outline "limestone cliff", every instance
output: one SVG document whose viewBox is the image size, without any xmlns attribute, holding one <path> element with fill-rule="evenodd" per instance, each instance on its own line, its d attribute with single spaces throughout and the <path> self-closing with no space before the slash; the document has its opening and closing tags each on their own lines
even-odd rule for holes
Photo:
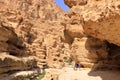
<svg viewBox="0 0 120 80">
<path fill-rule="evenodd" d="M 120 49 L 119 45 L 120 45 L 119 37 L 120 31 L 119 31 L 120 5 L 119 7 L 120 0 L 65 0 L 65 2 L 71 9 L 67 14 L 58 7 L 54 2 L 54 0 L 0 0 L 0 45 L 1 43 L 0 50 L 0 80 L 20 80 L 25 78 L 23 77 L 28 77 L 34 79 L 41 73 L 41 69 L 52 68 L 62 68 L 68 66 L 69 62 L 71 65 L 71 61 L 80 63 L 83 68 L 90 68 L 111 69 L 120 69 L 120 52 L 119 54 Z M 52 76 L 48 71 L 49 77 L 57 79 L 54 75 Z M 46 80 L 50 80 L 47 77 Z M 54 73 L 57 74 L 59 73 Z"/>
<path fill-rule="evenodd" d="M 64 17 L 62 16 L 66 13 L 63 11 L 58 7 L 56 5 L 53 0 L 0 0 L 0 45 L 1 43 L 0 50 L 1 53 L 0 58 L 0 80 L 17 80 L 21 79 L 25 77 L 33 78 L 39 74 L 40 72 L 41 74 L 40 69 L 48 67 L 52 67 L 59 68 L 63 67 L 64 63 L 65 60 L 69 59 L 69 55 L 67 52 L 69 48 L 70 47 L 63 43 L 61 39 L 63 35 L 63 30 L 64 28 L 60 23 Z"/>
<path fill-rule="evenodd" d="M 76 3 L 80 3 L 80 1 L 84 2 L 86 2 L 86 4 L 85 5 L 77 4 L 72 7 L 69 13 L 73 13 L 77 14 L 83 18 L 83 23 L 82 25 L 85 31 L 85 33 L 91 36 L 98 38 L 102 40 L 106 40 L 111 43 L 115 44 L 119 46 L 120 45 L 119 38 L 119 25 L 120 21 L 119 23 L 120 15 L 119 17 L 120 13 L 120 3 L 119 5 L 120 1 L 118 0 L 86 0 L 88 1 L 83 0 L 79 0 L 79 1 L 75 0 L 75 2 L 73 2 L 70 0 L 65 0 L 66 4 L 69 4 L 67 5 L 72 6 L 71 3 L 75 4 Z"/>
<path fill-rule="evenodd" d="M 119 52 L 119 42 L 120 44 L 119 37 L 119 33 L 120 35 L 119 28 L 119 16 L 120 12 L 119 5 L 119 0 L 72 0 L 64 0 L 66 4 L 70 7 L 71 7 L 70 11 L 69 11 L 67 16 L 68 16 L 67 20 L 68 24 L 66 25 L 65 26 L 66 32 L 69 36 L 71 38 L 74 52 L 74 55 L 72 52 L 72 56 L 76 57 L 74 56 L 75 52 L 76 53 L 80 55 L 77 55 L 78 61 L 84 66 L 87 64 L 89 64 L 88 66 L 90 67 L 91 65 L 93 65 L 88 63 L 92 62 L 95 66 L 91 66 L 94 67 L 95 67 L 97 65 L 99 66 L 108 68 L 109 66 L 112 68 L 116 67 L 117 69 L 119 66 L 119 60 L 118 58 L 120 53 Z M 95 60 L 99 62 L 94 62 L 94 58 L 98 60 Z M 87 37 L 88 40 L 85 40 L 84 37 Z M 77 46 L 75 50 L 74 44 L 75 45 Z M 98 58 L 94 57 L 97 55 L 98 57 Z M 85 61 L 85 64 L 82 63 Z M 87 55 L 87 56 L 84 55 L 88 54 Z M 116 56 L 116 57 L 113 56 L 117 55 Z M 101 56 L 101 59 L 98 59 L 100 58 Z M 87 59 L 82 59 L 85 58 Z M 76 39 L 77 37 L 78 39 Z M 77 40 L 77 42 L 75 41 Z M 84 47 L 85 45 L 85 49 Z M 86 52 L 87 50 L 87 54 Z M 92 55 L 94 54 L 96 55 Z M 89 55 L 90 53 L 90 56 Z"/>
</svg>

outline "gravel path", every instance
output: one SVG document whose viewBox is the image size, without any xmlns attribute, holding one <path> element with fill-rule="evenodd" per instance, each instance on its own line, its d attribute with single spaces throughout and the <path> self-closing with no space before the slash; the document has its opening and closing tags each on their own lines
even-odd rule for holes
<svg viewBox="0 0 120 80">
<path fill-rule="evenodd" d="M 74 72 L 73 68 L 64 68 L 60 75 L 59 76 L 59 80 L 120 80 L 120 71 L 92 71 L 91 73 L 90 69 L 82 69 L 75 71 Z"/>
</svg>

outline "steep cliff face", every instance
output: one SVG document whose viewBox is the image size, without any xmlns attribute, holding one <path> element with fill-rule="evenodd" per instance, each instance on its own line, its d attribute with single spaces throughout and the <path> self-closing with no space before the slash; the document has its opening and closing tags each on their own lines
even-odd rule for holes
<svg viewBox="0 0 120 80">
<path fill-rule="evenodd" d="M 91 37 L 87 38 L 86 37 L 82 38 L 81 39 L 79 38 L 75 38 L 73 43 L 72 46 L 72 54 L 71 54 L 73 58 L 72 59 L 78 62 L 85 68 L 92 68 L 94 65 L 99 63 L 103 61 L 103 63 L 105 59 L 106 61 L 108 57 L 108 51 L 106 46 L 105 43 L 97 39 Z"/>
<path fill-rule="evenodd" d="M 1 43 L 0 50 L 1 53 L 0 58 L 0 80 L 14 80 L 19 78 L 22 79 L 22 77 L 30 77 L 35 78 L 36 74 L 40 73 L 40 68 L 51 67 L 59 68 L 63 67 L 64 63 L 65 60 L 69 59 L 69 54 L 67 53 L 69 49 L 68 45 L 63 43 L 61 39 L 63 35 L 63 31 L 64 27 L 59 23 L 63 20 L 63 15 L 66 13 L 63 11 L 58 7 L 56 5 L 53 0 L 0 0 L 0 45 Z"/>
<path fill-rule="evenodd" d="M 120 45 L 119 38 L 119 23 L 120 15 L 119 17 L 120 13 L 120 3 L 119 5 L 120 1 L 118 0 L 87 0 L 87 3 L 84 5 L 77 4 L 72 7 L 69 13 L 74 11 L 74 13 L 78 13 L 81 17 L 82 16 L 84 23 L 83 22 L 83 27 L 85 31 L 86 34 L 100 39 L 102 40 L 106 40 L 111 43 L 115 44 L 119 46 Z M 85 0 L 81 0 L 74 2 L 73 2 L 69 0 L 65 0 L 66 4 L 68 4 L 70 6 L 72 5 L 69 3 L 79 3 L 81 1 L 85 2 L 83 1 Z"/>
<path fill-rule="evenodd" d="M 17 79 L 17 80 L 25 78 L 23 77 L 35 78 L 40 73 L 40 69 L 43 69 L 48 67 L 53 68 L 61 68 L 67 65 L 66 62 L 71 60 L 80 63 L 83 67 L 88 68 L 95 68 L 93 67 L 103 68 L 107 69 L 120 68 L 119 49 L 120 51 L 119 32 L 119 1 L 117 0 L 113 1 L 113 0 L 106 1 L 106 0 L 65 0 L 65 3 L 71 8 L 68 14 L 67 14 L 55 5 L 54 0 L 0 0 L 0 45 L 1 43 L 0 50 L 0 80 L 13 80 Z"/>
<path fill-rule="evenodd" d="M 65 31 L 70 39 L 71 39 L 71 43 L 73 47 L 72 46 L 73 50 L 72 53 L 71 53 L 75 61 L 77 61 L 85 67 L 106 67 L 106 69 L 110 67 L 111 68 L 119 68 L 119 62 L 117 62 L 117 60 L 119 61 L 118 57 L 120 57 L 119 54 L 119 42 L 120 44 L 119 37 L 119 33 L 120 35 L 119 28 L 119 12 L 120 12 L 119 8 L 119 4 L 120 2 L 117 0 L 72 0 L 64 0 L 66 4 L 70 7 L 71 7 L 70 11 L 68 13 L 66 21 L 67 21 L 67 25 L 65 25 Z M 116 54 L 116 59 L 114 56 L 113 58 L 113 54 L 115 56 Z M 86 39 L 84 38 L 85 36 L 86 38 Z M 90 57 L 89 55 L 90 53 Z M 114 44 L 116 45 L 113 45 Z"/>
</svg>

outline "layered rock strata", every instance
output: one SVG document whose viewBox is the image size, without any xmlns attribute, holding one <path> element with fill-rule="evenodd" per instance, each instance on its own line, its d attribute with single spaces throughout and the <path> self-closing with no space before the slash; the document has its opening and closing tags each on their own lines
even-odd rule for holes
<svg viewBox="0 0 120 80">
<path fill-rule="evenodd" d="M 62 65 L 64 65 L 64 61 L 69 58 L 69 57 L 68 53 L 64 52 L 70 48 L 64 44 L 61 39 L 63 35 L 63 31 L 64 27 L 59 23 L 62 21 L 64 13 L 59 7 L 57 7 L 53 0 L 9 0 L 1 0 L 0 3 L 0 45 L 1 43 L 0 50 L 1 55 L 0 58 L 1 63 L 0 72 L 0 79 L 7 80 L 16 80 L 14 79 L 20 80 L 17 78 L 24 79 L 22 78 L 27 77 L 31 78 L 31 76 L 35 76 L 34 74 L 38 74 L 40 73 L 40 69 L 48 67 L 61 68 Z"/>
<path fill-rule="evenodd" d="M 64 16 L 65 12 L 55 5 L 54 0 L 0 0 L 0 45 L 1 43 L 0 50 L 1 55 L 0 58 L 0 79 L 7 80 L 23 79 L 25 77 L 33 78 L 40 73 L 39 69 L 50 68 L 60 68 L 65 67 L 67 62 L 71 59 L 72 61 L 80 63 L 84 68 L 92 68 L 96 67 L 108 69 L 119 68 L 120 66 L 119 61 L 120 63 L 119 54 L 120 46 L 119 37 L 119 5 L 120 1 L 116 0 L 65 0 L 65 3 L 72 9 Z M 54 78 L 51 76 L 47 76 L 51 79 Z M 53 77 L 56 79 L 58 77 Z"/>
<path fill-rule="evenodd" d="M 120 45 L 119 36 L 119 12 L 120 12 L 119 8 L 119 4 L 120 2 L 117 0 L 78 0 L 72 0 L 74 1 L 68 0 L 64 0 L 67 5 L 71 7 L 70 11 L 68 13 L 68 18 L 67 20 L 69 25 L 66 25 L 66 31 L 69 35 L 70 38 L 72 38 L 71 41 L 72 44 L 75 43 L 74 40 L 78 40 L 76 41 L 80 43 L 78 44 L 77 42 L 77 46 L 79 55 L 76 55 L 79 57 L 80 55 L 84 56 L 87 50 L 90 54 L 90 55 L 95 54 L 93 58 L 92 59 L 86 58 L 88 60 L 82 59 L 77 61 L 81 62 L 85 61 L 85 62 L 89 61 L 89 62 L 93 59 L 94 60 L 95 55 L 98 55 L 99 51 L 100 53 L 100 54 L 96 61 L 97 61 L 101 61 L 97 63 L 97 65 L 108 68 L 109 66 L 112 68 L 120 68 L 118 63 L 120 63 L 115 61 L 117 60 L 119 61 L 119 59 L 115 58 L 113 60 L 113 56 L 110 54 L 114 54 L 115 57 L 115 54 L 118 58 L 119 56 L 119 43 Z M 81 38 L 84 37 L 85 35 L 90 42 L 90 43 L 86 40 Z M 82 44 L 82 40 L 85 43 L 82 47 L 78 48 L 78 46 L 83 45 Z M 99 59 L 102 54 L 103 56 L 104 57 L 100 60 Z M 91 46 L 91 42 L 93 45 L 93 43 L 96 44 Z M 96 67 L 95 63 L 93 61 L 93 66 L 94 64 Z M 78 4 L 80 3 L 86 3 L 84 4 Z M 101 48 L 99 44 L 100 42 L 101 44 Z M 74 38 L 76 37 L 80 39 L 78 39 Z M 73 38 L 73 33 L 74 33 L 74 37 Z M 90 38 L 92 35 L 92 39 Z M 77 34 L 79 35 L 75 36 Z M 84 45 L 85 47 L 85 48 L 83 47 Z M 99 47 L 99 48 L 97 47 L 98 45 Z M 76 34 L 75 32 L 76 29 Z M 114 46 L 112 45 L 115 44 Z M 90 46 L 85 46 L 88 45 Z M 74 54 L 76 53 L 75 51 Z M 80 29 L 81 27 L 81 31 Z M 84 32 L 84 36 L 83 34 Z M 95 42 L 99 42 L 97 43 Z M 90 50 L 90 52 L 88 51 Z M 97 37 L 97 40 L 96 39 Z M 105 47 L 102 47 L 103 46 Z M 74 47 L 73 48 L 74 50 Z M 89 47 L 89 50 L 88 49 Z"/>
<path fill-rule="evenodd" d="M 81 4 L 77 5 L 77 4 L 72 7 L 69 13 L 74 14 L 72 13 L 76 14 L 76 13 L 82 17 L 83 19 L 83 23 L 82 25 L 86 34 L 92 36 L 96 38 L 100 38 L 98 39 L 109 41 L 107 42 L 115 44 L 119 46 L 120 45 L 119 38 L 119 25 L 120 21 L 119 23 L 120 15 L 119 17 L 120 13 L 120 9 L 119 5 L 120 1 L 118 0 L 87 0 L 87 3 L 84 5 L 79 5 Z M 69 6 L 71 6 L 71 3 L 76 4 L 74 3 L 79 3 L 81 1 L 85 2 L 83 1 L 85 0 L 81 0 L 73 2 L 70 0 L 65 0 L 65 3 Z"/>
</svg>

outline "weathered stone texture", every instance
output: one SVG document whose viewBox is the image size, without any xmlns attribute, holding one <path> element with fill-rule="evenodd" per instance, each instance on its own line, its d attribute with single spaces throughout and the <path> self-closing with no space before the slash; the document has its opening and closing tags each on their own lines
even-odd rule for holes
<svg viewBox="0 0 120 80">
<path fill-rule="evenodd" d="M 63 52 L 61 45 L 60 48 L 59 45 L 60 45 L 64 44 L 61 42 L 61 38 L 63 35 L 63 30 L 64 28 L 60 23 L 64 17 L 63 16 L 65 12 L 63 11 L 58 7 L 56 5 L 53 0 L 0 0 L 0 45 L 1 43 L 0 49 L 0 53 L 4 55 L 1 55 L 0 58 L 1 62 L 1 66 L 4 66 L 4 70 L 3 67 L 0 67 L 0 75 L 1 73 L 0 79 L 6 80 L 2 78 L 7 77 L 8 79 L 11 80 L 17 79 L 17 77 L 22 79 L 22 77 L 29 77 L 33 76 L 34 72 L 37 74 L 40 72 L 36 72 L 33 70 L 31 69 L 34 69 L 38 71 L 40 68 L 51 67 L 59 68 L 60 65 L 65 63 L 63 57 L 65 56 L 66 58 L 67 54 L 65 52 L 65 54 Z M 56 61 L 53 60 L 57 54 L 61 54 L 62 52 L 64 55 L 63 55 L 61 59 Z M 49 58 L 50 59 L 53 61 L 50 62 Z M 56 64 L 58 61 L 60 64 Z M 10 76 L 8 72 L 12 73 L 10 74 Z M 26 74 L 24 74 L 25 72 L 26 69 Z M 6 66 L 3 65 L 6 64 Z M 5 74 L 5 75 L 3 74 L 4 72 Z M 3 57 L 4 59 L 1 58 Z M 5 58 L 4 56 L 5 54 Z M 29 59 L 30 57 L 30 61 Z M 30 76 L 29 74 L 30 72 Z"/>
<path fill-rule="evenodd" d="M 73 62 L 77 62 L 81 64 L 85 68 L 91 68 L 95 67 L 104 68 L 111 68 L 111 69 L 120 67 L 119 63 L 120 61 L 119 57 L 120 57 L 119 53 L 120 39 L 119 40 L 120 31 L 119 27 L 120 21 L 120 0 L 65 0 L 65 3 L 71 8 L 67 15 L 54 3 L 54 0 L 0 0 L 0 55 L 0 79 L 7 80 L 14 80 L 18 78 L 30 77 L 34 77 L 40 72 L 39 70 L 49 67 L 54 68 L 61 68 L 65 67 L 67 63 L 71 58 Z"/>
<path fill-rule="evenodd" d="M 64 0 L 67 5 L 71 7 L 70 11 L 68 13 L 67 17 L 68 17 L 66 21 L 68 22 L 66 26 L 65 24 L 65 31 L 67 34 L 67 38 L 68 36 L 70 40 L 71 38 L 71 43 L 72 45 L 76 45 L 78 49 L 76 50 L 73 48 L 74 51 L 77 51 L 71 54 L 80 54 L 76 56 L 80 57 L 81 54 L 82 55 L 82 59 L 80 61 L 80 59 L 77 61 L 81 62 L 85 61 L 84 62 L 83 66 L 94 66 L 96 62 L 98 66 L 97 67 L 99 66 L 108 68 L 108 67 L 115 68 L 119 67 L 119 62 L 116 62 L 116 60 L 120 61 L 119 60 L 118 58 L 114 58 L 113 55 L 114 53 L 114 56 L 120 57 L 119 54 L 119 49 L 120 43 L 119 36 L 120 32 L 119 28 L 120 10 L 119 6 L 120 1 L 118 0 L 80 0 Z M 99 45 L 101 42 L 101 47 L 94 46 L 91 46 L 91 42 L 93 44 Z M 85 2 L 87 3 L 83 5 L 79 4 L 80 2 L 81 1 Z M 87 37 L 88 39 L 89 40 L 84 40 L 83 37 Z M 80 48 L 80 45 L 82 45 L 82 39 L 84 43 Z M 112 46 L 114 43 L 116 46 L 117 47 Z M 89 38 L 91 35 L 93 39 Z M 77 42 L 78 43 L 74 44 L 76 41 L 77 38 Z M 104 44 L 106 47 L 103 48 Z M 91 55 L 88 57 L 89 53 Z M 88 62 L 92 62 L 92 65 L 90 63 Z M 100 57 L 101 59 L 101 60 L 99 59 Z M 101 53 L 100 55 L 98 54 Z M 96 39 L 97 37 L 97 41 Z M 74 56 L 76 55 L 72 55 Z M 102 55 L 102 59 L 101 57 Z M 93 58 L 90 58 L 91 57 Z M 87 64 L 89 65 L 86 65 Z"/>
<path fill-rule="evenodd" d="M 69 12 L 71 14 L 73 13 L 82 16 L 83 20 L 83 24 L 82 25 L 86 34 L 102 40 L 106 40 L 111 43 L 115 44 L 119 46 L 120 45 L 119 34 L 120 29 L 119 31 L 120 11 L 119 5 L 120 1 L 118 0 L 87 0 L 87 4 L 83 6 L 79 5 L 75 5 L 74 8 L 73 6 Z M 71 5 L 68 3 L 72 1 L 69 0 L 65 0 L 69 2 L 65 4 Z M 75 2 L 77 3 L 78 2 L 79 4 L 79 1 Z"/>
</svg>

